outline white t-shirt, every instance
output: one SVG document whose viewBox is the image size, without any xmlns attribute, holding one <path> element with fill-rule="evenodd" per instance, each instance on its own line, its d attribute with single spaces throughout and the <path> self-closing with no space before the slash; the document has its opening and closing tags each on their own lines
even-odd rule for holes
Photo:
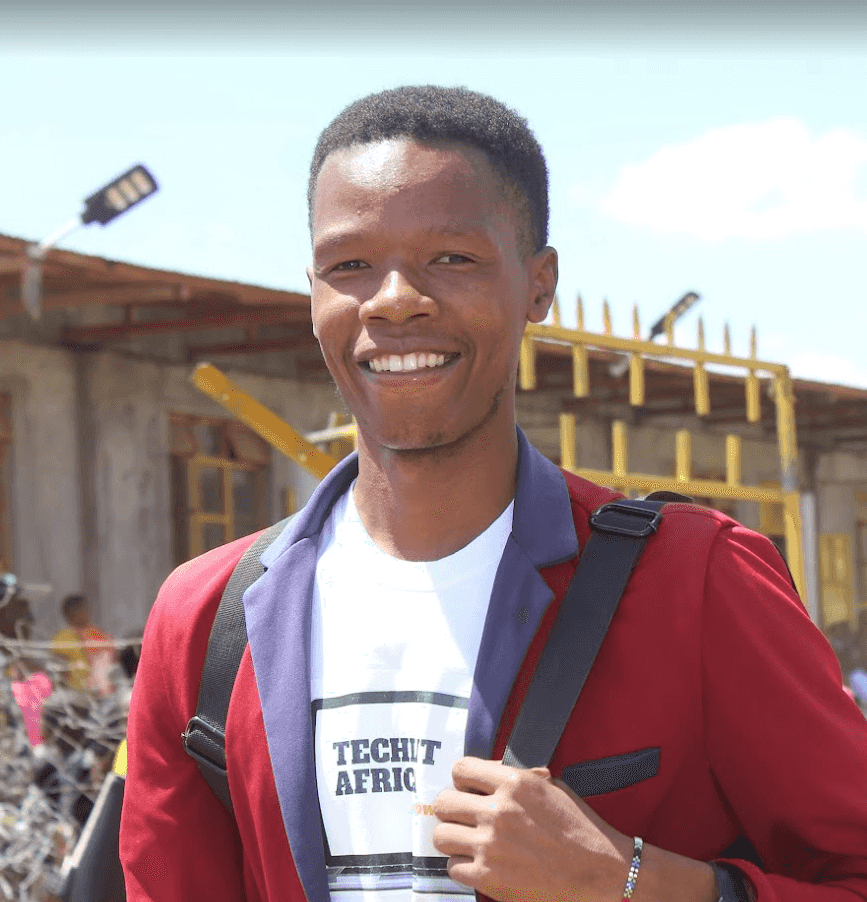
<svg viewBox="0 0 867 902">
<path fill-rule="evenodd" d="M 428 902 L 474 895 L 471 889 L 448 879 L 445 857 L 434 848 L 431 837 L 437 821 L 430 807 L 441 790 L 451 785 L 451 766 L 463 753 L 468 703 L 483 628 L 495 575 L 512 527 L 513 504 L 483 533 L 455 554 L 433 562 L 409 562 L 393 558 L 377 547 L 362 526 L 353 498 L 354 485 L 335 505 L 320 537 L 313 606 L 311 670 L 317 785 L 325 839 L 329 889 L 344 902 Z"/>
</svg>

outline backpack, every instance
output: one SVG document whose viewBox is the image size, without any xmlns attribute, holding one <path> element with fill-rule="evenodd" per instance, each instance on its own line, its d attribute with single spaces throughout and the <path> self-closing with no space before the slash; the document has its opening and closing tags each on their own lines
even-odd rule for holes
<svg viewBox="0 0 867 902">
<path fill-rule="evenodd" d="M 692 498 L 663 490 L 640 500 L 624 499 L 604 504 L 590 516 L 591 535 L 581 554 L 578 565 L 564 597 L 506 747 L 503 763 L 513 767 L 529 768 L 548 765 L 594 661 L 628 581 L 649 538 L 658 528 L 665 502 L 692 502 Z M 203 776 L 225 807 L 233 813 L 227 774 L 225 743 L 226 718 L 234 683 L 247 642 L 242 595 L 265 572 L 259 558 L 292 519 L 287 518 L 265 530 L 247 549 L 230 576 L 214 619 L 204 663 L 196 711 L 182 735 L 185 751 L 195 760 Z"/>
</svg>

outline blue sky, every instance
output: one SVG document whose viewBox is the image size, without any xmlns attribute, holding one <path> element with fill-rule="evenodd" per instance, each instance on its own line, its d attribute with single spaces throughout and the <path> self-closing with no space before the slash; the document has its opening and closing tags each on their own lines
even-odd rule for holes
<svg viewBox="0 0 867 902">
<path fill-rule="evenodd" d="M 306 171 L 317 134 L 342 107 L 364 93 L 404 83 L 460 84 L 495 95 L 527 117 L 546 151 L 551 177 L 551 242 L 561 253 L 560 299 L 568 322 L 578 292 L 583 296 L 588 328 L 601 328 L 601 299 L 611 303 L 615 332 L 629 333 L 632 303 L 638 301 L 645 329 L 688 289 L 703 297 L 678 327 L 679 341 L 693 343 L 697 316 L 703 314 L 708 347 L 721 348 L 723 322 L 730 322 L 735 353 L 747 353 L 750 325 L 757 325 L 760 357 L 787 363 L 795 375 L 867 388 L 867 32 L 867 17 L 796 22 L 779 3 L 748 28 L 733 4 L 690 20 L 688 7 L 668 4 L 668 18 L 637 14 L 640 6 L 623 2 L 606 17 L 586 4 L 546 6 L 540 14 L 501 5 L 499 14 L 469 5 L 428 6 L 409 17 L 405 7 L 323 7 L 318 15 L 291 6 L 244 13 L 233 7 L 153 7 L 119 21 L 106 7 L 85 8 L 73 23 L 62 7 L 33 7 L 0 37 L 0 233 L 42 239 L 80 210 L 82 198 L 137 161 L 149 166 L 162 184 L 160 193 L 108 227 L 91 226 L 70 236 L 61 246 L 118 260 L 303 291 L 309 252 L 305 205 Z"/>
</svg>

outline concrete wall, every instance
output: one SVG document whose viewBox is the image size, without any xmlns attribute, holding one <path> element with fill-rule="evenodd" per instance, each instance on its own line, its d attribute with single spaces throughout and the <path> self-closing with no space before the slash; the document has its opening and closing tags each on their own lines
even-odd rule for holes
<svg viewBox="0 0 867 902">
<path fill-rule="evenodd" d="M 17 576 L 25 583 L 49 584 L 53 588 L 49 594 L 31 597 L 39 631 L 48 636 L 62 623 L 57 606 L 64 594 L 82 589 L 82 523 L 79 450 L 77 420 L 76 361 L 70 353 L 55 348 L 34 346 L 17 340 L 0 340 L 0 392 L 9 394 L 12 400 L 11 495 L 9 500 L 12 540 L 12 555 Z"/>
<path fill-rule="evenodd" d="M 169 415 L 173 413 L 229 418 L 229 414 L 189 382 L 189 367 L 167 366 L 103 352 L 86 356 L 87 436 L 93 471 L 91 488 L 95 517 L 92 541 L 88 542 L 85 563 L 90 591 L 99 601 L 100 621 L 115 635 L 141 627 L 162 581 L 172 568 L 170 478 Z M 229 378 L 302 432 L 325 427 L 330 412 L 341 405 L 334 391 L 327 386 L 226 371 Z M 301 469 L 274 450 L 270 496 L 270 520 L 282 518 L 281 491 L 294 488 L 300 502 L 306 501 L 316 484 Z"/>
<path fill-rule="evenodd" d="M 819 529 L 823 532 L 850 532 L 854 529 L 855 513 L 855 505 L 854 492 L 867 492 L 867 456 L 843 451 L 823 454 L 819 457 L 816 469 L 817 477 L 822 488 L 819 499 Z"/>
<path fill-rule="evenodd" d="M 190 367 L 106 352 L 80 354 L 18 340 L 0 339 L 0 392 L 11 394 L 13 431 L 11 511 L 14 567 L 21 580 L 53 585 L 53 592 L 35 606 L 40 634 L 49 635 L 62 623 L 57 608 L 62 595 L 82 589 L 91 599 L 96 621 L 117 636 L 141 629 L 159 587 L 172 566 L 169 425 L 171 412 L 226 418 L 227 412 L 196 389 L 189 381 Z M 693 431 L 693 473 L 717 477 L 725 473 L 724 433 L 702 431 L 695 420 L 653 421 L 651 425 L 633 425 L 628 429 L 630 469 L 671 476 L 674 466 L 675 431 L 686 426 Z M 342 409 L 342 402 L 332 386 L 226 369 L 227 376 L 303 433 L 326 426 L 330 412 Z M 815 467 L 817 531 L 852 533 L 854 525 L 853 491 L 867 491 L 867 455 L 838 452 L 820 455 Z M 518 393 L 516 417 L 534 444 L 554 459 L 559 459 L 559 413 L 564 395 Z M 578 416 L 578 466 L 604 470 L 611 467 L 611 423 L 616 411 Z M 283 492 L 292 490 L 299 504 L 307 500 L 317 481 L 274 450 L 270 491 L 270 520 L 283 517 Z M 745 484 L 778 479 L 778 459 L 774 438 L 748 431 L 742 440 L 742 475 Z M 735 517 L 755 529 L 758 525 L 758 505 L 740 501 Z M 809 484 L 802 457 L 802 486 Z"/>
<path fill-rule="evenodd" d="M 161 582 L 171 568 L 168 418 L 166 408 L 168 373 L 163 366 L 103 353 L 83 356 L 85 416 L 82 440 L 87 450 L 83 475 L 90 514 L 84 564 L 88 594 L 93 600 L 98 623 L 110 633 L 118 636 L 143 624 Z"/>
<path fill-rule="evenodd" d="M 33 601 L 38 633 L 46 638 L 62 625 L 58 602 L 68 593 L 82 591 L 89 597 L 95 621 L 115 636 L 141 629 L 161 583 L 172 568 L 169 414 L 182 413 L 228 418 L 230 414 L 189 383 L 190 368 L 131 358 L 107 352 L 83 354 L 12 340 L 0 340 L 0 390 L 12 398 L 11 498 L 12 550 L 14 571 L 23 582 L 51 584 L 51 594 Z M 324 428 L 332 411 L 341 409 L 340 399 L 330 386 L 227 371 L 227 375 L 301 431 Z M 274 450 L 269 492 L 270 518 L 283 517 L 283 490 L 292 490 L 299 503 L 306 501 L 317 483 L 301 469 Z"/>
</svg>

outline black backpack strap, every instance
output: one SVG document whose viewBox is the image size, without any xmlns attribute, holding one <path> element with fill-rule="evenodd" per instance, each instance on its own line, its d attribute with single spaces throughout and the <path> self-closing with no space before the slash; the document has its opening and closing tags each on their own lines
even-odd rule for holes
<svg viewBox="0 0 867 902">
<path fill-rule="evenodd" d="M 227 713 L 236 676 L 248 641 L 242 600 L 243 592 L 265 572 L 260 560 L 263 552 L 280 534 L 291 518 L 286 518 L 265 530 L 247 549 L 233 570 L 222 596 L 211 630 L 201 680 L 196 712 L 190 720 L 182 737 L 185 750 L 196 762 L 203 776 L 223 804 L 233 812 L 228 782 L 225 750 Z"/>
<path fill-rule="evenodd" d="M 628 581 L 649 537 L 658 527 L 666 499 L 653 500 L 623 500 L 605 504 L 590 516 L 592 531 L 558 613 L 511 733 L 503 759 L 505 765 L 521 768 L 543 767 L 549 764 L 595 659 Z"/>
</svg>

